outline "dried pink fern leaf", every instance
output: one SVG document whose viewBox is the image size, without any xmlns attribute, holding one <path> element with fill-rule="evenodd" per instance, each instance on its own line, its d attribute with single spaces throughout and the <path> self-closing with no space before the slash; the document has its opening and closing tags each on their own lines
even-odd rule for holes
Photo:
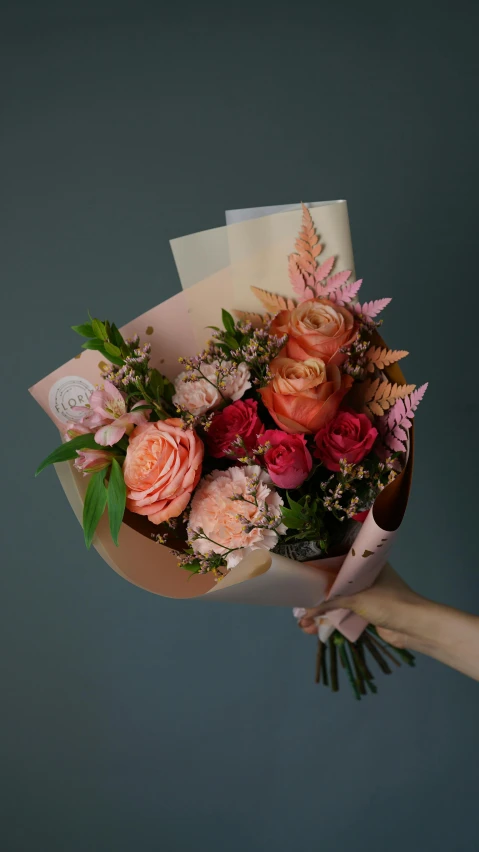
<svg viewBox="0 0 479 852">
<path fill-rule="evenodd" d="M 235 309 L 233 309 L 232 313 L 236 319 L 241 320 L 244 322 L 249 323 L 255 328 L 261 328 L 269 322 L 272 318 L 271 314 L 266 313 L 263 315 L 257 313 L 251 312 L 247 312 Z"/>
<path fill-rule="evenodd" d="M 391 298 L 384 298 L 365 303 L 362 305 L 358 303 L 353 306 L 354 313 L 360 314 L 367 319 L 372 319 L 375 317 L 391 302 Z"/>
<path fill-rule="evenodd" d="M 386 413 L 394 404 L 398 398 L 403 399 L 414 391 L 416 385 L 404 385 L 392 384 L 388 381 L 377 378 L 371 381 L 367 380 L 364 384 L 364 401 L 366 410 L 373 415 L 380 417 Z"/>
<path fill-rule="evenodd" d="M 345 285 L 351 274 L 351 270 L 344 270 L 329 277 L 328 279 L 321 288 L 321 295 L 326 295 L 330 296 L 339 290 L 344 285 Z"/>
<path fill-rule="evenodd" d="M 363 279 L 358 279 L 358 280 L 345 285 L 331 294 L 329 298 L 333 301 L 342 306 L 350 303 L 356 296 L 362 284 Z"/>
<path fill-rule="evenodd" d="M 322 251 L 322 247 L 319 243 L 319 238 L 316 232 L 315 226 L 310 213 L 304 204 L 302 204 L 303 215 L 301 228 L 297 239 L 295 243 L 295 247 L 298 253 L 297 262 L 299 269 L 310 274 L 314 274 L 317 264 L 317 258 Z"/>
<path fill-rule="evenodd" d="M 366 357 L 368 362 L 367 369 L 372 372 L 376 368 L 381 370 L 407 356 L 409 353 L 404 350 L 390 350 L 386 348 L 371 346 L 366 353 Z"/>
<path fill-rule="evenodd" d="M 291 254 L 288 259 L 288 267 L 289 277 L 293 290 L 298 296 L 300 301 L 304 301 L 311 298 L 315 295 L 315 290 L 311 288 L 310 284 L 311 276 L 306 273 L 301 271 L 298 265 L 298 256 L 294 254 Z"/>
<path fill-rule="evenodd" d="M 412 392 L 403 399 L 398 399 L 383 419 L 380 430 L 383 434 L 383 438 L 386 445 L 394 451 L 403 451 L 406 449 L 407 435 L 407 430 L 411 428 L 414 414 L 428 387 L 428 382 L 421 386 Z"/>
<path fill-rule="evenodd" d="M 293 310 L 295 306 L 295 302 L 291 299 L 280 296 L 254 286 L 251 286 L 251 290 L 264 306 L 266 310 L 270 312 L 274 315 L 282 310 Z"/>
<path fill-rule="evenodd" d="M 334 266 L 336 259 L 333 255 L 326 260 L 319 266 L 317 268 L 314 273 L 314 279 L 316 284 L 324 281 L 329 275 Z"/>
</svg>

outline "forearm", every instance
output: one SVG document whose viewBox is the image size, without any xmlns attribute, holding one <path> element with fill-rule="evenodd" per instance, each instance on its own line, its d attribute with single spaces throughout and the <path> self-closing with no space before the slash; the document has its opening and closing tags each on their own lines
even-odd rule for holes
<svg viewBox="0 0 479 852">
<path fill-rule="evenodd" d="M 408 645 L 411 649 L 430 656 L 449 666 L 458 670 L 472 678 L 479 680 L 479 617 L 467 614 L 443 605 L 436 604 L 429 601 L 424 601 L 416 607 L 408 626 Z"/>
</svg>

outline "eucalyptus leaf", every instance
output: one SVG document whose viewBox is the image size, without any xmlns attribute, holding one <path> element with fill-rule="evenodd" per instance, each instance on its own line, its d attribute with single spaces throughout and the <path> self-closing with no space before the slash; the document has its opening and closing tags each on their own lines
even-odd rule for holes
<svg viewBox="0 0 479 852">
<path fill-rule="evenodd" d="M 122 470 L 117 460 L 114 458 L 112 462 L 107 492 L 108 512 L 111 536 L 116 546 L 118 546 L 118 538 L 119 532 L 123 518 L 126 504 L 126 487 L 123 476 Z"/>
<path fill-rule="evenodd" d="M 87 488 L 83 510 L 83 528 L 86 547 L 90 548 L 96 529 L 105 509 L 107 502 L 107 490 L 104 482 L 106 470 L 104 469 L 91 474 L 88 488 Z"/>
</svg>

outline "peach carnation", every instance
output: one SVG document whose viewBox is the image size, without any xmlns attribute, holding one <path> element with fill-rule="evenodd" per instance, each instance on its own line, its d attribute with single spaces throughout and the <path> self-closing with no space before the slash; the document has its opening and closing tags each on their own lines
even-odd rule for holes
<svg viewBox="0 0 479 852">
<path fill-rule="evenodd" d="M 238 401 L 251 386 L 250 379 L 250 371 L 245 363 L 241 363 L 237 367 L 231 362 L 225 361 L 221 363 L 221 371 L 219 363 L 215 361 L 210 363 L 201 364 L 201 374 L 195 370 L 181 372 L 174 381 L 176 393 L 173 397 L 173 403 L 195 415 L 201 415 L 216 408 L 224 399 Z"/>
<path fill-rule="evenodd" d="M 230 467 L 224 471 L 216 470 L 202 480 L 192 500 L 188 531 L 191 546 L 195 552 L 206 555 L 212 552 L 225 555 L 228 568 L 235 567 L 249 552 L 260 548 L 271 550 L 278 543 L 278 535 L 286 533 L 286 527 L 280 523 L 282 499 L 272 486 L 268 474 L 257 465 Z"/>
</svg>

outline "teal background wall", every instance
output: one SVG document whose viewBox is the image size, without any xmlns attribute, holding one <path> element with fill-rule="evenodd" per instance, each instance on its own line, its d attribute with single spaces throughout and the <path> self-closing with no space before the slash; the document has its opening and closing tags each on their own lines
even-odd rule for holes
<svg viewBox="0 0 479 852">
<path fill-rule="evenodd" d="M 383 330 L 391 346 L 410 350 L 406 371 L 415 382 L 431 381 L 417 424 L 417 455 L 413 493 L 393 563 L 421 593 L 479 612 L 477 541 L 477 200 L 478 194 L 477 5 L 470 3 L 251 3 L 33 2 L 1 2 L 0 111 L 2 338 L 1 635 L 1 833 L 4 852 L 140 852 L 208 849 L 212 852 L 341 850 L 469 852 L 476 846 L 479 686 L 427 659 L 380 681 L 380 695 L 357 705 L 345 688 L 337 697 L 313 686 L 315 643 L 299 633 L 289 611 L 179 603 L 151 596 L 119 579 L 94 552 L 85 553 L 81 532 L 52 471 L 34 481 L 32 471 L 56 441 L 54 426 L 27 394 L 27 388 L 77 352 L 78 342 L 68 326 L 83 319 L 86 309 L 126 322 L 179 290 L 168 238 L 223 224 L 225 208 L 347 197 L 356 259 L 367 297 L 393 296 Z"/>
</svg>

